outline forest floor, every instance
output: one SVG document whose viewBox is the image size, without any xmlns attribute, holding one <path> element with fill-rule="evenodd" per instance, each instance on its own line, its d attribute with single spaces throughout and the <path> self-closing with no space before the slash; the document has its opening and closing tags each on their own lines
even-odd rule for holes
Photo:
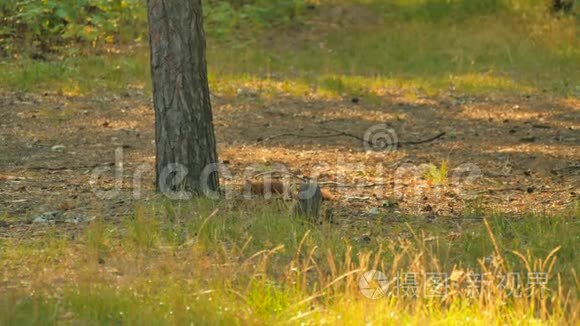
<svg viewBox="0 0 580 326">
<path fill-rule="evenodd" d="M 326 99 L 307 94 L 302 98 L 287 96 L 263 99 L 258 88 L 251 88 L 251 82 L 235 96 L 213 94 L 214 123 L 217 135 L 219 157 L 232 175 L 221 183 L 241 195 L 245 179 L 257 173 L 280 170 L 300 176 L 318 176 L 319 182 L 337 182 L 345 187 L 327 186 L 336 197 L 332 204 L 336 215 L 345 220 L 366 219 L 376 208 L 383 214 L 401 214 L 435 218 L 456 218 L 477 209 L 510 213 L 548 213 L 571 208 L 577 203 L 580 180 L 580 100 L 543 94 L 525 94 L 493 96 L 422 96 L 410 99 L 395 91 L 370 101 L 363 97 Z M 143 196 L 152 195 L 154 175 L 154 114 L 149 97 L 139 92 L 128 92 L 122 96 L 72 97 L 50 93 L 2 94 L 2 140 L 1 200 L 6 215 L 20 218 L 16 225 L 27 224 L 35 216 L 48 211 L 63 210 L 70 214 L 90 215 L 100 192 L 115 189 L 114 167 L 116 150 L 121 151 L 124 176 L 118 194 L 109 200 L 97 200 L 106 216 L 130 212 L 135 200 L 133 193 L 136 188 L 143 187 Z M 404 142 L 425 140 L 445 132 L 444 136 L 423 144 L 390 146 L 382 151 L 365 148 L 363 140 L 368 129 L 374 133 L 371 137 L 385 137 L 387 142 Z M 143 172 L 142 181 L 135 185 L 132 177 Z M 103 166 L 110 170 L 95 175 Z M 441 171 L 442 164 L 447 166 L 447 171 Z"/>
<path fill-rule="evenodd" d="M 208 48 L 213 111 L 219 159 L 231 174 L 220 181 L 231 197 L 223 202 L 184 202 L 159 210 L 167 202 L 154 192 L 154 113 L 146 74 L 126 75 L 147 70 L 146 49 L 142 47 L 111 58 L 109 65 L 99 66 L 104 59 L 50 63 L 25 62 L 1 67 L 4 77 L 0 92 L 0 262 L 0 290 L 12 304 L 0 312 L 17 316 L 4 321 L 39 320 L 50 313 L 54 322 L 71 321 L 130 322 L 152 321 L 253 322 L 284 321 L 320 323 L 364 321 L 417 323 L 444 318 L 451 324 L 471 315 L 481 323 L 525 318 L 547 322 L 577 321 L 578 257 L 580 170 L 580 101 L 574 72 L 565 70 L 577 65 L 554 55 L 558 72 L 533 65 L 538 71 L 518 79 L 510 75 L 466 69 L 424 76 L 449 49 L 431 54 L 419 50 L 407 60 L 433 60 L 414 71 L 386 77 L 352 74 L 351 70 L 373 68 L 364 51 L 321 59 L 333 42 L 339 14 L 363 34 L 377 22 L 365 11 L 355 14 L 342 12 L 312 20 L 307 32 L 292 30 L 278 44 L 265 37 L 257 54 L 246 48 L 238 61 L 219 64 L 218 60 L 233 60 L 236 49 Z M 541 308 L 539 314 L 526 315 L 530 302 L 516 303 L 513 315 L 491 304 L 492 317 L 483 309 L 450 304 L 437 315 L 428 304 L 403 308 L 388 300 L 372 304 L 351 293 L 355 272 L 391 263 L 392 271 L 402 256 L 400 267 L 425 272 L 432 268 L 449 272 L 463 268 L 485 267 L 486 259 L 504 259 L 519 267 L 542 258 L 541 270 L 555 272 L 551 282 L 563 282 L 552 306 Z M 324 204 L 332 222 L 310 227 L 289 218 L 291 202 L 276 198 L 268 200 L 243 199 L 243 182 L 252 174 L 284 170 L 300 177 L 316 177 L 335 197 Z M 534 53 L 506 42 L 515 71 L 528 69 L 517 56 Z M 160 224 L 147 217 L 170 216 L 170 233 L 153 229 Z M 387 149 L 368 149 L 362 138 L 376 144 L 386 138 Z M 296 48 L 319 45 L 280 56 L 290 39 Z M 484 34 L 464 35 L 454 26 L 450 33 L 496 42 Z M 193 219 L 186 231 L 176 228 L 189 213 Z M 551 261 L 554 249 L 560 251 L 558 264 L 553 271 Z M 409 23 L 410 35 L 429 27 Z M 392 60 L 406 60 L 406 54 L 390 53 Z M 282 242 L 287 253 L 274 259 Z M 101 70 L 121 71 L 95 78 Z M 315 77 L 296 72 L 313 68 Z M 521 250 L 527 263 L 511 252 Z M 357 33 L 345 41 L 353 46 Z M 374 41 L 360 39 L 364 47 Z M 478 43 L 474 52 L 487 47 Z M 322 29 L 314 37 L 310 29 Z M 387 309 L 402 315 L 386 315 Z M 322 59 L 321 68 L 311 67 Z"/>
</svg>

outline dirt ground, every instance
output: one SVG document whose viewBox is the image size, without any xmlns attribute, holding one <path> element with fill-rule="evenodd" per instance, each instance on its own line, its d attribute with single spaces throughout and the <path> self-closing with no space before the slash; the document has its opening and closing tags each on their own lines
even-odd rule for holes
<svg viewBox="0 0 580 326">
<path fill-rule="evenodd" d="M 329 204 L 338 223 L 375 216 L 411 215 L 428 219 L 458 218 L 467 214 L 477 215 L 481 209 L 508 213 L 556 212 L 576 204 L 580 187 L 580 100 L 559 98 L 545 94 L 487 97 L 454 96 L 420 97 L 410 100 L 395 92 L 376 100 L 346 97 L 329 100 L 313 96 L 264 98 L 258 93 L 240 92 L 236 97 L 217 94 L 213 97 L 214 123 L 217 135 L 219 158 L 231 172 L 231 179 L 221 181 L 239 192 L 248 166 L 257 172 L 272 171 L 279 163 L 296 175 L 307 176 L 318 175 L 321 182 L 338 182 L 327 186 L 336 198 Z M 0 97 L 0 212 L 11 218 L 0 221 L 0 234 L 6 235 L 9 229 L 30 223 L 39 214 L 54 211 L 62 212 L 66 216 L 88 216 L 101 214 L 113 219 L 130 213 L 136 200 L 134 178 L 142 170 L 143 198 L 151 197 L 154 178 L 154 114 L 150 100 L 142 90 L 132 90 L 117 96 L 68 97 L 53 93 L 37 94 L 3 93 Z M 361 140 L 369 128 L 378 125 L 380 130 L 392 129 L 401 143 L 424 140 L 444 132 L 444 137 L 418 145 L 403 145 L 380 151 L 366 151 Z M 430 163 L 439 167 L 444 160 L 449 168 L 447 185 L 438 185 L 419 170 L 404 173 L 400 168 Z M 114 166 L 116 149 L 123 157 L 123 182 L 119 192 L 105 199 L 102 191 L 114 189 L 113 170 L 97 173 L 94 169 Z M 468 174 L 479 169 L 480 176 L 455 182 L 452 177 L 459 167 Z"/>
</svg>

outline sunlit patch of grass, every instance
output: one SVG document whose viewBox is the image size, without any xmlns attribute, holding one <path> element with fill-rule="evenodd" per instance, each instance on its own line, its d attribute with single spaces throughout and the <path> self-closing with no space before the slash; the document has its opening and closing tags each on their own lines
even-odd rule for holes
<svg viewBox="0 0 580 326">
<path fill-rule="evenodd" d="M 451 89 L 470 94 L 482 94 L 492 92 L 515 93 L 536 91 L 532 87 L 521 85 L 510 79 L 487 73 L 485 74 L 472 74 L 453 76 L 429 77 L 373 77 L 358 75 L 320 75 L 314 78 L 287 78 L 278 80 L 272 78 L 246 75 L 240 76 L 231 75 L 225 76 L 210 75 L 210 88 L 216 93 L 222 95 L 265 99 L 269 100 L 282 97 L 293 97 L 307 99 L 312 98 L 326 100 L 335 100 L 347 98 L 362 98 L 368 103 L 380 103 L 382 97 L 394 94 L 402 95 L 406 99 L 413 102 L 421 95 L 433 96 Z"/>
<path fill-rule="evenodd" d="M 69 249 L 71 242 L 67 235 L 60 234 L 56 229 L 49 229 L 38 238 L 33 241 L 22 241 L 11 239 L 6 240 L 0 253 L 7 261 L 26 262 L 34 264 L 39 264 L 57 261 L 65 255 Z"/>
<path fill-rule="evenodd" d="M 419 93 L 430 95 L 435 95 L 440 92 L 452 88 L 458 91 L 473 94 L 479 94 L 489 92 L 519 92 L 534 91 L 534 88 L 519 84 L 508 78 L 488 73 L 473 73 L 469 74 L 453 76 L 401 78 L 393 77 L 374 77 L 343 75 L 325 77 L 321 77 L 317 83 L 326 89 L 333 91 L 338 94 L 361 95 L 367 95 L 379 97 L 386 95 L 392 92 L 401 92 L 407 96 L 412 97 Z"/>
<path fill-rule="evenodd" d="M 486 222 L 464 221 L 459 229 L 444 222 L 421 223 L 422 219 L 410 217 L 394 223 L 386 234 L 363 243 L 357 240 L 361 231 L 355 223 L 346 233 L 332 225 L 314 226 L 307 221 L 290 217 L 289 208 L 281 203 L 200 200 L 178 203 L 157 200 L 138 204 L 134 215 L 121 224 L 96 220 L 75 240 L 63 241 L 51 234 L 4 244 L 0 253 L 4 266 L 18 263 L 19 269 L 5 269 L 3 276 L 11 285 L 25 279 L 26 288 L 13 287 L 0 298 L 0 323 L 9 324 L 18 321 L 56 323 L 221 323 L 343 323 L 347 324 L 420 323 L 435 321 L 450 323 L 509 324 L 517 321 L 558 324 L 577 321 L 577 276 L 574 271 L 580 263 L 574 249 L 580 225 L 573 211 L 551 216 L 525 216 L 485 215 Z M 427 273 L 432 272 L 455 272 L 449 294 L 442 298 L 419 297 L 411 300 L 400 297 L 371 300 L 360 295 L 357 277 L 369 269 L 381 269 L 389 278 L 401 272 Z M 546 297 L 506 298 L 493 284 L 489 293 L 472 299 L 460 290 L 467 272 L 521 272 L 525 276 L 528 272 L 539 271 L 549 273 Z M 60 248 L 54 259 L 46 259 L 47 248 Z M 55 287 L 50 282 L 52 276 L 69 275 Z M 98 264 L 93 259 L 95 250 L 100 252 L 101 258 Z M 459 233 L 453 237 L 447 236 L 451 228 Z"/>
<path fill-rule="evenodd" d="M 91 222 L 85 232 L 87 248 L 94 253 L 94 260 L 97 261 L 103 256 L 107 254 L 110 249 L 111 241 L 111 232 L 110 228 L 106 225 L 102 219 L 98 219 Z"/>
<path fill-rule="evenodd" d="M 515 14 L 499 14 L 495 16 L 484 16 L 462 21 L 447 20 L 438 22 L 390 19 L 388 24 L 361 24 L 349 27 L 349 32 L 327 32 L 315 37 L 316 41 L 297 46 L 290 51 L 282 39 L 278 47 L 270 44 L 267 50 L 255 45 L 235 49 L 238 60 L 232 60 L 233 54 L 225 49 L 207 57 L 216 75 L 237 71 L 260 76 L 273 74 L 292 78 L 297 74 L 309 81 L 319 80 L 319 85 L 325 86 L 338 92 L 360 90 L 332 76 L 360 76 L 371 78 L 391 79 L 397 82 L 425 80 L 429 86 L 440 91 L 454 85 L 451 76 L 463 76 L 456 78 L 458 92 L 518 91 L 530 89 L 544 89 L 568 94 L 579 81 L 571 72 L 578 69 L 578 39 L 573 35 L 576 27 L 573 21 L 560 21 L 546 17 L 525 19 Z M 532 31 L 537 25 L 542 31 L 537 32 Z M 553 26 L 545 29 L 539 27 L 545 25 Z"/>
<path fill-rule="evenodd" d="M 483 93 L 493 91 L 506 91 L 516 93 L 534 92 L 536 90 L 532 87 L 523 85 L 507 78 L 488 74 L 474 74 L 470 74 L 455 76 L 449 76 L 449 82 L 450 86 L 468 93 Z"/>
<path fill-rule="evenodd" d="M 261 77 L 254 75 L 218 75 L 210 74 L 209 78 L 210 88 L 213 92 L 223 95 L 229 96 L 252 97 L 260 97 L 266 99 L 271 99 L 274 97 L 288 96 L 302 98 L 307 98 L 311 96 L 323 95 L 327 94 L 316 94 L 314 89 L 315 85 L 299 79 L 275 79 L 267 77 Z M 330 94 L 331 96 L 337 94 Z"/>
<path fill-rule="evenodd" d="M 491 15 L 476 15 L 468 19 L 440 20 L 405 18 L 405 6 L 396 6 L 389 9 L 374 10 L 374 14 L 380 16 L 381 12 L 390 17 L 387 23 L 360 22 L 348 28 L 348 32 L 329 30 L 296 32 L 289 36 L 282 35 L 262 44 L 260 34 L 251 42 L 209 40 L 207 57 L 209 65 L 210 80 L 213 91 L 235 96 L 240 89 L 258 90 L 265 99 L 282 95 L 301 97 L 313 94 L 322 98 L 335 98 L 339 96 L 367 96 L 371 102 L 378 97 L 389 95 L 387 91 L 399 89 L 403 92 L 435 95 L 450 91 L 481 94 L 498 91 L 512 93 L 531 92 L 545 90 L 565 95 L 576 94 L 578 85 L 579 40 L 576 36 L 577 24 L 573 18 L 526 15 L 500 11 Z M 148 51 L 143 48 L 130 55 L 113 55 L 97 57 L 71 57 L 51 62 L 24 60 L 0 63 L 0 87 L 11 90 L 26 91 L 51 90 L 67 95 L 95 94 L 103 90 L 124 91 L 131 86 L 150 91 Z M 366 3 L 362 6 L 378 5 Z"/>
<path fill-rule="evenodd" d="M 8 295 L 0 297 L 0 323 L 4 325 L 33 325 L 37 324 L 50 325 L 55 325 L 57 316 L 59 316 L 59 305 L 53 301 L 42 298 L 29 297 L 21 294 L 10 293 Z"/>
<path fill-rule="evenodd" d="M 246 297 L 247 304 L 253 308 L 256 314 L 262 318 L 266 319 L 273 315 L 282 313 L 290 307 L 294 303 L 296 299 L 300 299 L 300 295 L 296 297 L 290 293 L 292 289 L 284 288 L 277 284 L 266 279 L 257 279 L 250 282 Z"/>
<path fill-rule="evenodd" d="M 155 216 L 155 212 L 146 208 L 141 206 L 137 206 L 134 215 L 125 221 L 127 233 L 126 238 L 128 241 L 128 245 L 140 250 L 147 250 L 156 246 L 159 240 L 161 229 L 160 219 Z"/>
</svg>

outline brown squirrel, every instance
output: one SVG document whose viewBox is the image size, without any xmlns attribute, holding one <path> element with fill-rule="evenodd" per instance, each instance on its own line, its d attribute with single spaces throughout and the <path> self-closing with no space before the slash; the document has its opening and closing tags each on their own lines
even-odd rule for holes
<svg viewBox="0 0 580 326">
<path fill-rule="evenodd" d="M 255 181 L 245 180 L 245 189 L 249 189 L 253 194 L 260 195 L 265 195 L 269 193 L 276 195 L 287 196 L 291 198 L 295 198 L 296 194 L 291 191 L 290 184 L 284 182 L 280 180 L 270 180 L 269 188 L 267 183 L 260 181 Z M 331 201 L 335 199 L 335 196 L 327 189 L 321 188 L 322 199 L 326 201 Z"/>
</svg>

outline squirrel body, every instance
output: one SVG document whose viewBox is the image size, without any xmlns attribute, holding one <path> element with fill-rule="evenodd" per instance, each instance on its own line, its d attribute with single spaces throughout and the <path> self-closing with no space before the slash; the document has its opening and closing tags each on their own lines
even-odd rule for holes
<svg viewBox="0 0 580 326">
<path fill-rule="evenodd" d="M 255 181 L 245 180 L 245 190 L 250 190 L 251 193 L 257 195 L 264 196 L 269 194 L 274 195 L 286 196 L 292 198 L 296 198 L 297 193 L 294 193 L 290 184 L 277 179 L 275 179 L 268 182 L 259 181 Z M 331 201 L 335 199 L 335 196 L 327 189 L 321 188 L 322 199 L 326 201 Z"/>
</svg>

